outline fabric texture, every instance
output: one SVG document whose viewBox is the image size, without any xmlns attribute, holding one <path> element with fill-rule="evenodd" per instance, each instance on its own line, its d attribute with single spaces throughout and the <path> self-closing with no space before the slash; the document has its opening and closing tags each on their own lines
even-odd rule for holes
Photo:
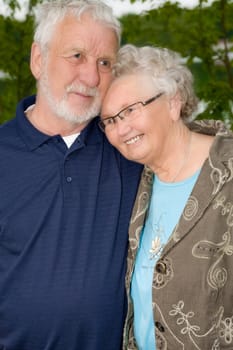
<svg viewBox="0 0 233 350">
<path fill-rule="evenodd" d="M 122 337 L 126 304 L 124 280 L 125 278 L 129 220 L 136 195 L 141 169 L 137 164 L 127 161 L 110 145 L 105 136 L 99 129 L 97 119 L 93 120 L 82 132 L 69 149 L 60 135 L 48 136 L 35 129 L 24 115 L 26 108 L 35 102 L 35 97 L 21 101 L 17 109 L 17 117 L 0 127 L 0 343 L 5 350 L 119 350 L 122 346 Z"/>
<path fill-rule="evenodd" d="M 178 221 L 190 194 L 199 174 L 199 170 L 193 175 L 183 181 L 172 183 L 161 182 L 158 177 L 154 175 L 150 204 L 144 227 L 140 235 L 140 242 L 136 258 L 131 284 L 131 296 L 134 306 L 134 334 L 140 349 L 149 350 L 155 349 L 154 322 L 152 304 L 152 296 L 151 289 L 153 282 L 153 274 L 155 265 L 159 258 L 162 249 L 168 241 L 172 232 Z"/>
<path fill-rule="evenodd" d="M 177 350 L 181 349 L 190 350 L 214 350 L 233 349 L 233 216 L 233 138 L 231 133 L 223 128 L 222 123 L 213 121 L 191 123 L 190 128 L 194 131 L 216 136 L 208 157 L 203 166 L 178 223 L 173 232 L 171 238 L 164 248 L 158 261 L 155 266 L 153 277 L 152 298 L 157 350 Z M 130 350 L 137 349 L 133 331 L 133 306 L 130 297 L 130 284 L 142 228 L 146 217 L 151 195 L 153 172 L 145 166 L 142 176 L 131 220 L 129 235 L 128 268 L 126 282 L 129 307 L 124 332 L 124 349 Z"/>
</svg>

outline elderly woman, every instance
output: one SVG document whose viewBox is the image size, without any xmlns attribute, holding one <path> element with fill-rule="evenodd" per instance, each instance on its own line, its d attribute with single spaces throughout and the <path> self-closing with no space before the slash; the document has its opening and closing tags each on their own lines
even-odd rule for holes
<svg viewBox="0 0 233 350">
<path fill-rule="evenodd" d="M 178 55 L 166 49 L 147 47 L 137 48 L 131 45 L 127 45 L 120 50 L 118 63 L 115 68 L 115 76 L 104 100 L 101 116 L 100 126 L 112 144 L 127 158 L 145 165 L 131 220 L 129 241 L 128 268 L 126 281 L 129 305 L 124 335 L 124 349 L 212 350 L 233 349 L 233 176 L 233 137 L 219 122 L 199 123 L 190 122 L 190 118 L 197 106 L 197 99 L 193 91 L 191 72 L 182 64 Z"/>
</svg>

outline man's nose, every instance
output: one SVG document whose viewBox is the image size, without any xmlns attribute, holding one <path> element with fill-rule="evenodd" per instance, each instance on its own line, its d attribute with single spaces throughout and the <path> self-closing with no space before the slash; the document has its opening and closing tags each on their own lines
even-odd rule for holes
<svg viewBox="0 0 233 350">
<path fill-rule="evenodd" d="M 81 66 L 80 65 L 79 75 L 79 79 L 84 85 L 89 87 L 91 88 L 96 87 L 99 85 L 100 81 L 100 75 L 99 70 L 97 64 L 97 62 L 84 62 L 86 63 Z"/>
</svg>

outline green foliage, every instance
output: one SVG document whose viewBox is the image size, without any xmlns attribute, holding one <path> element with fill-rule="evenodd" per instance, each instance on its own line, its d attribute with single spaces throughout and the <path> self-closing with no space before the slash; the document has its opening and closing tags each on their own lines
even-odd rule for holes
<svg viewBox="0 0 233 350">
<path fill-rule="evenodd" d="M 1 123 L 13 117 L 15 113 L 16 104 L 19 100 L 35 91 L 35 81 L 30 71 L 29 63 L 30 61 L 30 49 L 32 41 L 34 18 L 30 8 L 25 20 L 21 21 L 16 20 L 14 16 L 16 9 L 20 7 L 19 2 L 10 0 L 6 2 L 11 7 L 11 16 L 7 17 L 0 16 L 0 53 L 1 51 L 0 60 L 0 70 L 3 74 L 3 76 L 0 80 L 0 123 Z"/>
<path fill-rule="evenodd" d="M 199 0 L 199 5 L 192 9 L 182 8 L 179 4 L 168 1 L 164 1 L 159 7 L 141 15 L 130 14 L 120 19 L 123 25 L 123 38 L 122 43 L 133 43 L 137 45 L 154 45 L 167 47 L 178 52 L 187 60 L 187 64 L 195 76 L 195 89 L 199 98 L 206 102 L 206 109 L 198 117 L 222 119 L 233 125 L 233 36 L 233 0 L 215 0 L 211 6 L 207 6 L 207 0 Z M 16 21 L 15 16 L 15 10 L 21 6 L 20 0 L 4 0 L 4 3 L 10 7 L 11 11 L 10 17 L 0 16 L 0 72 L 6 74 L 0 80 L 0 123 L 14 116 L 16 104 L 22 97 L 32 94 L 35 90 L 35 81 L 31 74 L 29 66 L 30 51 L 33 29 L 33 6 L 42 0 L 29 0 L 27 16 L 24 21 Z M 131 0 L 132 3 L 140 0 Z M 151 0 L 141 0 L 142 2 Z"/>
<path fill-rule="evenodd" d="M 232 20 L 233 16 L 233 4 L 231 0 L 215 0 L 210 7 L 206 5 L 207 0 L 200 0 L 198 6 L 192 9 L 181 8 L 179 4 L 168 1 L 164 2 L 160 7 L 152 10 L 141 16 L 131 14 L 120 18 L 124 28 L 123 35 L 123 43 L 133 43 L 139 46 L 144 45 L 151 45 L 167 47 L 180 53 L 183 57 L 187 59 L 187 64 L 193 73 L 195 80 L 195 89 L 198 96 L 201 100 L 205 101 L 207 106 L 205 111 L 199 115 L 199 118 L 207 118 L 222 119 L 226 121 L 233 127 L 233 24 Z"/>
</svg>

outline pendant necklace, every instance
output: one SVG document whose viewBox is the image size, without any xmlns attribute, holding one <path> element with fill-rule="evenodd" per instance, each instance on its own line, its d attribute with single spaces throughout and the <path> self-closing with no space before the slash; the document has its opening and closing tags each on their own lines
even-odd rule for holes
<svg viewBox="0 0 233 350">
<path fill-rule="evenodd" d="M 152 260 L 159 257 L 161 253 L 164 246 L 164 243 L 161 243 L 164 241 L 165 235 L 165 229 L 163 223 L 165 213 L 162 213 L 159 218 L 157 222 L 154 224 L 151 222 L 149 222 L 150 225 L 152 229 L 152 235 L 151 246 L 149 250 L 149 259 Z"/>
</svg>

